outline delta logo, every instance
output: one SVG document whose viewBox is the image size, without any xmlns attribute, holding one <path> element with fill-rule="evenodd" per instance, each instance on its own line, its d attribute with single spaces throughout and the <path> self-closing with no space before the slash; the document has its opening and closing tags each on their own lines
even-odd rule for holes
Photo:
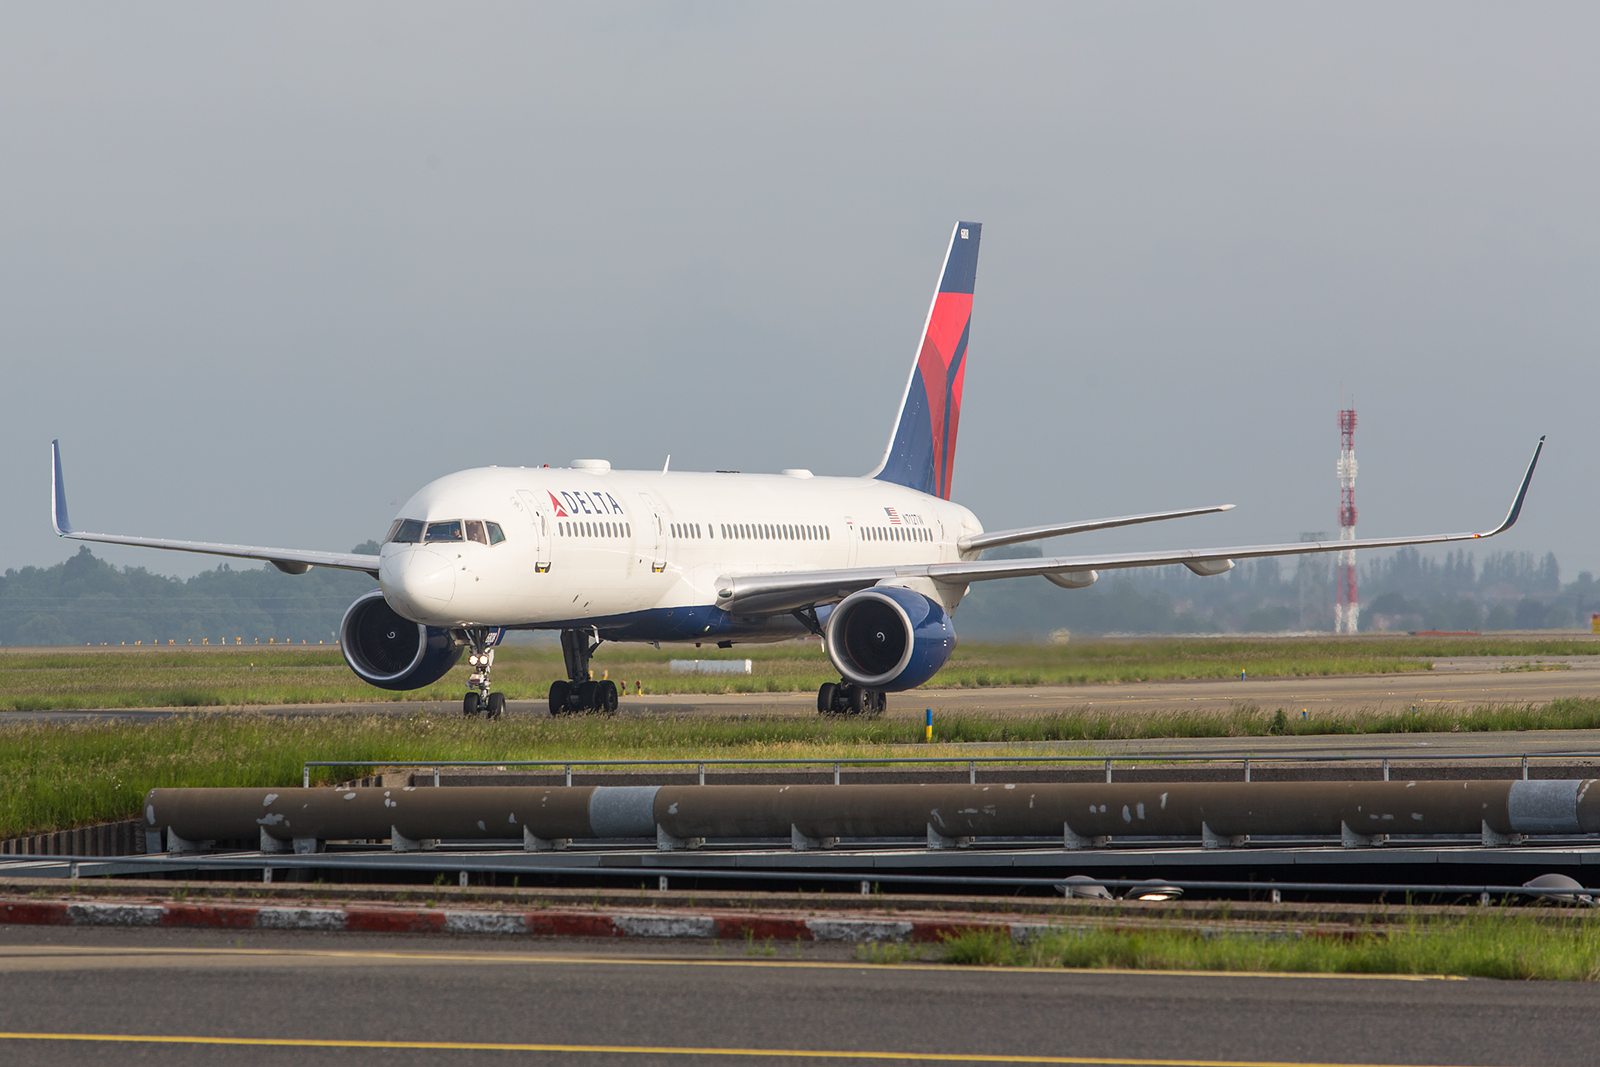
<svg viewBox="0 0 1600 1067">
<path fill-rule="evenodd" d="M 556 518 L 565 518 L 569 517 L 568 513 L 563 506 L 562 502 L 551 492 L 547 490 L 547 494 L 554 509 Z"/>
</svg>

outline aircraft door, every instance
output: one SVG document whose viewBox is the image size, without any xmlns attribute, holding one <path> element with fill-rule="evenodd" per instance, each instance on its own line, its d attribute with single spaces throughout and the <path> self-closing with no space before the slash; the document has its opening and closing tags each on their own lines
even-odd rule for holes
<svg viewBox="0 0 1600 1067">
<path fill-rule="evenodd" d="M 518 491 L 519 500 L 513 500 L 513 504 L 527 517 L 534 542 L 536 572 L 545 573 L 550 570 L 551 562 L 550 548 L 553 541 L 552 520 L 547 506 L 542 503 L 534 492 L 525 489 Z"/>
<path fill-rule="evenodd" d="M 664 518 L 660 507 L 650 493 L 640 491 L 639 496 L 645 505 L 646 529 L 641 532 L 641 543 L 650 546 L 651 569 L 653 573 L 661 573 L 665 571 L 667 563 L 666 551 L 667 539 Z"/>
</svg>

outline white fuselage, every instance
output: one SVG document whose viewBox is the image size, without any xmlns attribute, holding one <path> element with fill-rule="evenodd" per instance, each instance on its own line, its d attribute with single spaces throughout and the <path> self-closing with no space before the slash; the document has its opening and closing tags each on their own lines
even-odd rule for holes
<svg viewBox="0 0 1600 1067">
<path fill-rule="evenodd" d="M 813 477 L 805 474 L 669 473 L 583 468 L 486 468 L 459 471 L 430 483 L 407 501 L 398 518 L 434 522 L 474 520 L 498 524 L 506 538 L 498 544 L 463 541 L 383 544 L 379 579 L 386 599 L 401 616 L 436 627 L 491 626 L 600 629 L 619 639 L 656 640 L 775 639 L 805 632 L 799 621 L 784 614 L 771 620 L 730 617 L 715 608 L 719 576 L 890 564 L 924 564 L 959 560 L 958 539 L 981 532 L 977 518 L 963 506 L 873 478 Z"/>
</svg>

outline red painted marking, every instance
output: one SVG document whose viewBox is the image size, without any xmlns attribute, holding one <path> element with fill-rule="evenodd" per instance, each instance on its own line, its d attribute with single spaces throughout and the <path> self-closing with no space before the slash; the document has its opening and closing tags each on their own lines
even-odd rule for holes
<svg viewBox="0 0 1600 1067">
<path fill-rule="evenodd" d="M 399 933 L 416 932 L 435 932 L 443 929 L 445 925 L 444 911 L 424 909 L 397 909 L 355 908 L 346 910 L 345 930 L 350 931 Z"/>
<path fill-rule="evenodd" d="M 0 922 L 36 925 L 66 925 L 70 923 L 67 905 L 59 902 L 45 903 L 24 902 L 20 903 L 10 903 L 0 906 Z"/>
<path fill-rule="evenodd" d="M 251 906 L 166 904 L 162 907 L 161 926 L 190 926 L 236 928 L 253 926 L 259 908 Z"/>
<path fill-rule="evenodd" d="M 715 916 L 717 938 L 742 939 L 748 935 L 756 940 L 792 941 L 797 938 L 809 941 L 814 940 L 814 936 L 803 920 L 767 917 Z"/>
<path fill-rule="evenodd" d="M 622 935 L 609 916 L 586 913 L 562 913 L 536 912 L 527 914 L 526 919 L 527 930 L 530 934 L 546 936 L 580 936 L 613 937 Z"/>
</svg>

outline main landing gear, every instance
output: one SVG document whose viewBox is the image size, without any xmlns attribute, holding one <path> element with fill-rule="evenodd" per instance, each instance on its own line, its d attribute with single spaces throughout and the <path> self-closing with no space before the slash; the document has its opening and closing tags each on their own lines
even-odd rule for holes
<svg viewBox="0 0 1600 1067">
<path fill-rule="evenodd" d="M 469 718 L 482 713 L 486 719 L 494 720 L 502 717 L 505 706 L 504 694 L 491 692 L 490 675 L 494 657 L 494 638 L 496 631 L 488 628 L 474 627 L 464 631 L 469 650 L 469 664 L 474 669 L 467 681 L 468 689 L 463 701 L 463 714 Z"/>
<path fill-rule="evenodd" d="M 886 692 L 879 690 L 869 690 L 853 683 L 842 681 L 838 683 L 825 683 L 819 688 L 817 701 L 818 711 L 822 715 L 863 714 L 873 717 L 881 716 L 886 709 Z"/>
<path fill-rule="evenodd" d="M 590 659 L 601 643 L 597 630 L 562 630 L 561 640 L 568 680 L 553 682 L 549 692 L 549 708 L 552 716 L 590 712 L 612 714 L 618 709 L 619 695 L 616 683 L 609 680 L 594 682 L 590 669 Z"/>
</svg>

